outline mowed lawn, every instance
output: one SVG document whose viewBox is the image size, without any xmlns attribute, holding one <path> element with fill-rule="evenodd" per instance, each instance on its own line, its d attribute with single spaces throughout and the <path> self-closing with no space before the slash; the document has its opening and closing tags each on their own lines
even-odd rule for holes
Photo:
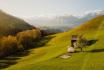
<svg viewBox="0 0 104 70">
<path fill-rule="evenodd" d="M 57 35 L 52 35 L 53 37 L 48 43 L 41 47 L 29 50 L 31 51 L 28 56 L 22 57 L 21 58 L 21 59 L 17 61 L 18 63 L 9 67 L 5 69 L 2 70 L 104 70 L 104 16 L 99 16 L 101 17 L 98 17 L 89 21 L 82 25 L 78 27 L 73 30 L 63 33 L 55 34 Z M 71 57 L 67 59 L 63 59 L 59 57 L 61 55 L 67 52 L 67 46 L 70 45 L 70 41 L 71 35 L 74 35 L 72 34 L 76 34 L 78 35 L 82 34 L 89 40 L 97 40 L 96 43 L 92 44 L 93 45 L 88 46 L 85 48 L 84 49 L 85 52 L 80 52 L 74 53 L 73 52 L 72 57 Z M 80 51 L 80 49 L 75 49 L 78 51 Z"/>
</svg>

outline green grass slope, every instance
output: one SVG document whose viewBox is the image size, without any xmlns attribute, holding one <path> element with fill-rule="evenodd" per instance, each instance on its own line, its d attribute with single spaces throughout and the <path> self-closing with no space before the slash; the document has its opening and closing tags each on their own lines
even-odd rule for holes
<svg viewBox="0 0 104 70">
<path fill-rule="evenodd" d="M 104 68 L 104 16 L 99 16 L 95 18 L 76 28 L 72 30 L 67 32 L 54 35 L 50 36 L 47 37 L 54 37 L 51 40 L 42 47 L 40 47 L 35 49 L 29 50 L 31 51 L 28 56 L 23 57 L 22 56 L 20 60 L 17 60 L 18 63 L 9 67 L 3 70 L 103 70 Z M 88 39 L 97 39 L 98 41 L 94 44 L 90 46 L 87 47 L 89 48 L 86 48 L 83 50 L 87 52 L 84 52 L 74 53 L 71 58 L 65 59 L 61 59 L 63 58 L 57 57 L 67 52 L 66 49 L 67 51 L 67 46 L 70 45 L 70 41 L 71 35 L 73 35 L 74 34 L 79 34 L 77 35 L 84 34 L 84 36 Z"/>
<path fill-rule="evenodd" d="M 32 29 L 34 27 L 30 25 L 24 21 L 16 17 L 10 15 L 0 10 L 0 35 L 4 35 L 13 34 L 17 33 L 17 32 L 29 29 Z"/>
</svg>

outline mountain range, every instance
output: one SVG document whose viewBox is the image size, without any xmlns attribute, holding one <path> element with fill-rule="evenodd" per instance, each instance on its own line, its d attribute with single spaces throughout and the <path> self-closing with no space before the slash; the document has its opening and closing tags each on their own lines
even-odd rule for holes
<svg viewBox="0 0 104 70">
<path fill-rule="evenodd" d="M 81 17 L 79 17 L 71 15 L 67 16 L 69 15 L 61 16 L 59 16 L 51 18 L 44 17 L 30 18 L 24 20 L 26 21 L 32 25 L 39 27 L 41 29 L 48 30 L 50 28 L 51 29 L 55 29 L 59 31 L 60 30 L 62 32 L 66 31 L 75 27 L 85 22 L 94 18 L 99 15 L 104 15 L 104 11 L 102 10 L 103 11 L 91 12 L 90 12 L 86 14 Z"/>
</svg>

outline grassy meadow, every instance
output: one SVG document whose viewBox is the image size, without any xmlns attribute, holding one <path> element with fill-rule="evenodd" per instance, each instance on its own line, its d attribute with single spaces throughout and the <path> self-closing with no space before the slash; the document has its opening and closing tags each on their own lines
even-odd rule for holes
<svg viewBox="0 0 104 70">
<path fill-rule="evenodd" d="M 43 45 L 34 45 L 38 47 L 39 48 L 30 49 L 28 53 L 28 55 L 22 56 L 16 56 L 14 57 L 10 56 L 6 57 L 6 59 L 3 61 L 7 61 L 7 57 L 8 58 L 11 59 L 11 63 L 13 60 L 15 63 L 13 65 L 11 64 L 6 68 L 3 68 L 3 70 L 103 70 L 104 68 L 104 36 L 104 16 L 99 16 L 95 18 L 70 31 L 53 35 L 50 35 L 42 39 L 42 40 L 38 43 Z M 73 52 L 72 57 L 71 57 L 67 59 L 63 59 L 59 57 L 61 55 L 65 53 L 67 53 L 67 46 L 70 45 L 70 39 L 72 34 L 76 34 L 78 35 L 82 34 L 87 38 L 85 39 L 92 40 L 97 40 L 96 43 L 93 44 L 84 48 L 84 52 L 80 52 L 74 53 Z M 77 49 L 75 50 L 80 51 L 80 49 Z M 43 43 L 45 44 L 42 44 Z M 15 59 L 16 58 L 18 59 Z"/>
</svg>

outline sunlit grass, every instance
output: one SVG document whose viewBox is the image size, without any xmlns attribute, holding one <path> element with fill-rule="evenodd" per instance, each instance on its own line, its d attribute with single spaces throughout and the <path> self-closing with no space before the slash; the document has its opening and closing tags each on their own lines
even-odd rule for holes
<svg viewBox="0 0 104 70">
<path fill-rule="evenodd" d="M 104 39 L 103 41 L 104 37 L 104 25 L 103 27 L 104 23 L 103 24 L 104 20 L 104 16 L 100 16 L 102 17 L 98 17 L 90 21 L 89 21 L 83 25 L 78 27 L 75 29 L 74 30 L 63 33 L 58 34 L 54 35 L 57 37 L 52 38 L 47 44 L 42 47 L 40 47 L 36 49 L 32 49 L 30 55 L 28 56 L 23 57 L 22 59 L 18 61 L 18 63 L 4 70 L 103 70 L 104 68 Z M 88 39 L 97 39 L 98 41 L 94 44 L 85 48 L 84 49 L 85 52 L 74 53 L 71 58 L 65 59 L 63 59 L 59 57 L 58 56 L 63 54 L 67 52 L 66 49 L 67 51 L 67 46 L 70 45 L 70 39 L 71 35 L 73 35 L 74 34 L 79 34 L 77 35 L 84 34 L 84 36 Z M 79 49 L 76 50 L 80 51 Z M 87 25 L 87 29 L 86 27 Z"/>
</svg>

